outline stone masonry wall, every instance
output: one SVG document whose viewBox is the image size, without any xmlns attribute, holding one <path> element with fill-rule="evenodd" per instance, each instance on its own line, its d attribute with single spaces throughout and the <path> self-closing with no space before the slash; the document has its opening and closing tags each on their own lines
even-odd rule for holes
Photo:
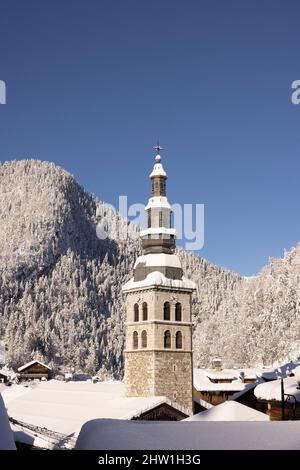
<svg viewBox="0 0 300 470">
<path fill-rule="evenodd" d="M 155 395 L 167 396 L 170 400 L 174 401 L 192 411 L 192 354 L 185 352 L 173 352 L 169 351 L 157 352 L 156 350 L 155 355 L 154 384 Z"/>
<path fill-rule="evenodd" d="M 154 359 L 153 361 L 154 353 L 151 351 L 140 351 L 136 352 L 125 352 L 125 361 L 126 365 L 125 372 L 125 379 L 126 396 L 130 397 L 145 396 L 154 396 Z"/>
</svg>

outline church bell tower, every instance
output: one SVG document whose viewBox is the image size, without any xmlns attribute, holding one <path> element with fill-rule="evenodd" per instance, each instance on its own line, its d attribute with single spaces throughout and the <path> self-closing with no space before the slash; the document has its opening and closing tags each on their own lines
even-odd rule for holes
<svg viewBox="0 0 300 470">
<path fill-rule="evenodd" d="M 171 227 L 171 208 L 166 195 L 166 185 L 167 175 L 162 165 L 160 153 L 161 147 L 156 145 L 157 153 L 153 170 L 150 175 L 151 183 L 151 196 L 146 207 L 148 227 L 140 232 L 143 254 L 135 261 L 133 278 L 123 286 L 123 291 L 126 295 L 126 329 L 125 374 L 126 395 L 131 397 L 136 396 L 165 396 L 192 412 L 192 333 L 191 310 L 191 295 L 195 287 L 194 283 L 183 276 L 183 272 L 179 258 L 175 253 L 176 239 L 176 230 Z"/>
</svg>

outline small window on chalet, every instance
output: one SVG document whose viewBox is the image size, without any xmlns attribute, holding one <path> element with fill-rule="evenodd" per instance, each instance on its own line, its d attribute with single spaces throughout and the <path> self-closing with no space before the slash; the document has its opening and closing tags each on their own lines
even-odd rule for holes
<svg viewBox="0 0 300 470">
<path fill-rule="evenodd" d="M 146 302 L 144 302 L 142 307 L 143 311 L 143 321 L 147 321 L 148 319 L 148 307 Z"/>
<path fill-rule="evenodd" d="M 182 308 L 181 303 L 177 302 L 175 306 L 175 321 L 179 321 L 178 322 L 182 321 Z"/>
<path fill-rule="evenodd" d="M 165 330 L 164 337 L 164 348 L 171 348 L 171 334 L 169 330 L 167 330 L 166 332 Z"/>
<path fill-rule="evenodd" d="M 136 331 L 134 331 L 133 336 L 133 349 L 138 349 L 138 332 Z"/>
<path fill-rule="evenodd" d="M 135 304 L 134 305 L 134 321 L 137 322 L 139 321 L 139 307 L 137 303 Z"/>
<path fill-rule="evenodd" d="M 164 303 L 164 320 L 170 321 L 170 304 L 168 301 Z"/>
<path fill-rule="evenodd" d="M 144 331 L 142 331 L 141 339 L 142 341 L 142 348 L 147 348 L 147 333 L 144 329 Z"/>
<path fill-rule="evenodd" d="M 178 331 L 176 334 L 176 349 L 182 349 L 182 335 L 181 331 Z"/>
</svg>

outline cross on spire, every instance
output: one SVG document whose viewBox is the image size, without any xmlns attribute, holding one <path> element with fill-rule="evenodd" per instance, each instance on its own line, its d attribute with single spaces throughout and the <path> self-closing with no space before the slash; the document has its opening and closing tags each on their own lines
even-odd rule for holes
<svg viewBox="0 0 300 470">
<path fill-rule="evenodd" d="M 154 148 L 157 152 L 157 155 L 160 155 L 160 151 L 164 149 L 160 146 L 159 141 L 158 141 L 156 146 L 154 146 Z"/>
</svg>

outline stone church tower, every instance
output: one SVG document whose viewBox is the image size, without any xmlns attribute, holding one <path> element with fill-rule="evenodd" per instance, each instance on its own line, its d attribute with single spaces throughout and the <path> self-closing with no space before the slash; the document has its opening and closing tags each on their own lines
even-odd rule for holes
<svg viewBox="0 0 300 470">
<path fill-rule="evenodd" d="M 150 175 L 152 190 L 151 196 L 146 207 L 148 222 L 148 228 L 140 232 L 143 251 L 143 255 L 136 260 L 134 268 L 134 277 L 122 287 L 126 295 L 126 313 L 125 383 L 127 396 L 165 396 L 192 411 L 192 334 L 191 311 L 191 295 L 195 287 L 194 283 L 183 276 L 183 271 L 178 256 L 174 254 L 176 233 L 175 229 L 171 227 L 171 208 L 166 195 L 166 185 L 167 175 L 162 165 L 160 153 L 161 146 L 156 147 L 157 153 L 153 170 Z"/>
</svg>

